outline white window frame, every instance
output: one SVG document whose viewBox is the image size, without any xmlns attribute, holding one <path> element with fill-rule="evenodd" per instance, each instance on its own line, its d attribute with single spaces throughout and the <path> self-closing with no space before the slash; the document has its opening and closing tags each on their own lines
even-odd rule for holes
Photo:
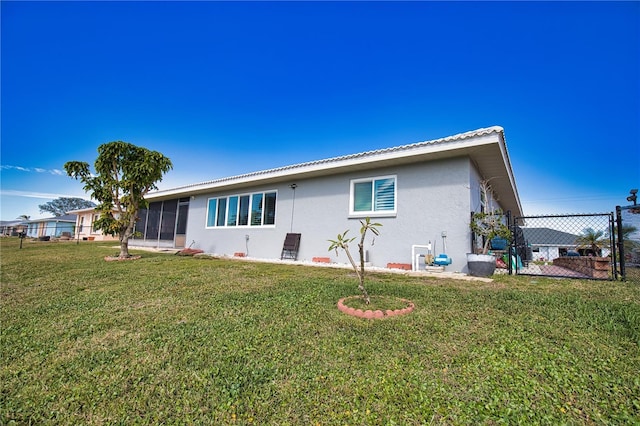
<svg viewBox="0 0 640 426">
<path fill-rule="evenodd" d="M 350 180 L 349 204 L 349 217 L 394 217 L 397 215 L 398 197 L 398 180 L 397 175 L 386 175 L 382 176 L 353 179 Z M 382 180 L 387 179 L 394 179 L 394 205 L 392 210 L 375 210 L 375 181 Z M 355 184 L 364 182 L 371 182 L 372 190 L 372 210 L 368 211 L 355 211 Z"/>
<path fill-rule="evenodd" d="M 92 213 L 91 218 L 90 234 L 99 234 L 102 232 L 101 231 L 95 228 L 95 222 L 100 219 L 100 213 Z"/>
<path fill-rule="evenodd" d="M 205 229 L 248 229 L 272 228 L 276 227 L 278 190 L 269 190 L 246 193 L 225 195 L 223 196 L 210 197 L 207 199 L 205 219 Z M 252 225 L 251 216 L 251 208 L 253 204 L 253 199 L 254 195 L 262 195 L 262 216 L 260 225 Z M 274 212 L 274 224 L 265 224 L 266 215 L 267 211 L 265 207 L 266 199 L 266 195 L 274 193 L 276 202 Z M 248 220 L 246 225 L 238 225 L 240 210 L 240 199 L 245 196 L 249 196 L 248 207 Z M 238 201 L 236 208 L 236 225 L 228 225 L 229 210 L 230 206 L 229 199 L 237 196 Z M 217 225 L 219 202 L 220 199 L 226 199 L 223 225 Z M 216 211 L 213 212 L 214 216 L 213 226 L 208 225 L 208 220 L 210 216 L 210 203 L 215 199 L 216 201 Z"/>
</svg>

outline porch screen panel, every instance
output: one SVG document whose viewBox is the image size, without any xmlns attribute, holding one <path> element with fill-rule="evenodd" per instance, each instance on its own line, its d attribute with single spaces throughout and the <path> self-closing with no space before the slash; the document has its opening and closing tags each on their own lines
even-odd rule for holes
<svg viewBox="0 0 640 426">
<path fill-rule="evenodd" d="M 172 200 L 168 200 L 163 202 L 163 207 L 161 224 L 160 231 L 160 240 L 173 240 L 175 233 L 175 228 L 177 212 L 177 199 Z"/>
<path fill-rule="evenodd" d="M 136 232 L 140 232 L 141 235 L 138 237 L 144 239 L 145 237 L 146 226 L 147 220 L 148 210 L 147 208 L 143 208 L 139 210 L 138 215 L 138 219 L 136 223 L 134 228 Z"/>
<path fill-rule="evenodd" d="M 154 240 L 158 238 L 159 234 L 160 226 L 160 219 L 162 208 L 162 202 L 154 202 L 149 204 L 146 232 L 146 239 Z"/>
</svg>

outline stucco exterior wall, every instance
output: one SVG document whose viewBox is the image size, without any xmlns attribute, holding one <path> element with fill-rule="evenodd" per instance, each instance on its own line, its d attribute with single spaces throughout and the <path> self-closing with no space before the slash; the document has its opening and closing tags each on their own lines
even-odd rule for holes
<svg viewBox="0 0 640 426">
<path fill-rule="evenodd" d="M 93 220 L 99 216 L 93 209 L 89 211 L 80 211 L 77 213 L 76 226 L 76 233 L 73 238 L 84 239 L 93 239 L 97 241 L 115 241 L 119 238 L 112 236 L 103 234 L 102 230 L 97 229 L 93 229 Z"/>
<path fill-rule="evenodd" d="M 393 175 L 397 176 L 397 215 L 371 218 L 383 225 L 380 229 L 381 235 L 375 239 L 375 245 L 371 246 L 372 236 L 367 236 L 366 247 L 371 265 L 383 267 L 391 262 L 412 264 L 411 245 L 432 242 L 435 246 L 434 255 L 443 252 L 441 233 L 446 232 L 447 253 L 454 261 L 446 270 L 466 272 L 466 255 L 470 246 L 469 216 L 472 209 L 472 182 L 477 174 L 467 156 L 410 165 L 364 170 L 324 177 L 286 182 L 264 186 L 258 186 L 236 191 L 196 195 L 190 200 L 187 242 L 196 241 L 191 247 L 201 249 L 208 253 L 231 256 L 239 251 L 253 257 L 279 260 L 286 232 L 302 233 L 298 260 L 311 261 L 313 257 L 329 257 L 332 262 L 348 263 L 345 253 L 328 252 L 328 240 L 348 229 L 351 236 L 359 236 L 359 218 L 349 216 L 350 180 L 354 179 Z M 277 190 L 276 225 L 269 227 L 206 228 L 208 198 L 272 190 Z M 357 256 L 357 243 L 352 243 L 352 253 Z M 294 182 L 297 186 L 295 191 L 289 187 Z"/>
</svg>

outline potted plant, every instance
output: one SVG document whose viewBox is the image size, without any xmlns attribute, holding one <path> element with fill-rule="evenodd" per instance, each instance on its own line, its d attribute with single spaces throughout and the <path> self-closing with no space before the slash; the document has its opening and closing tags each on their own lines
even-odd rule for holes
<svg viewBox="0 0 640 426">
<path fill-rule="evenodd" d="M 470 230 L 480 238 L 483 244 L 479 253 L 467 253 L 467 260 L 469 275 L 483 277 L 491 276 L 494 272 L 496 267 L 496 259 L 494 255 L 489 253 L 490 243 L 494 240 L 504 239 L 508 242 L 511 238 L 511 233 L 508 226 L 505 222 L 503 212 L 499 209 L 494 208 L 493 203 L 494 198 L 491 187 L 488 182 L 488 180 L 480 181 L 480 190 L 481 198 L 485 203 L 485 211 L 472 213 L 470 224 Z"/>
</svg>

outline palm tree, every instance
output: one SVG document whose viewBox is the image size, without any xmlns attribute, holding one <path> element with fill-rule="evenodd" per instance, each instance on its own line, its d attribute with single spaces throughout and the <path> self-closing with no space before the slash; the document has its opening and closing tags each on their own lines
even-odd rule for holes
<svg viewBox="0 0 640 426">
<path fill-rule="evenodd" d="M 28 221 L 30 218 L 30 216 L 25 214 L 19 216 L 16 218 L 24 221 Z"/>
<path fill-rule="evenodd" d="M 609 243 L 609 239 L 605 236 L 605 232 L 601 230 L 596 231 L 592 228 L 587 228 L 583 230 L 583 234 L 576 239 L 576 243 L 579 248 L 583 249 L 592 250 L 595 256 L 602 256 L 602 248 L 608 247 Z"/>
</svg>

